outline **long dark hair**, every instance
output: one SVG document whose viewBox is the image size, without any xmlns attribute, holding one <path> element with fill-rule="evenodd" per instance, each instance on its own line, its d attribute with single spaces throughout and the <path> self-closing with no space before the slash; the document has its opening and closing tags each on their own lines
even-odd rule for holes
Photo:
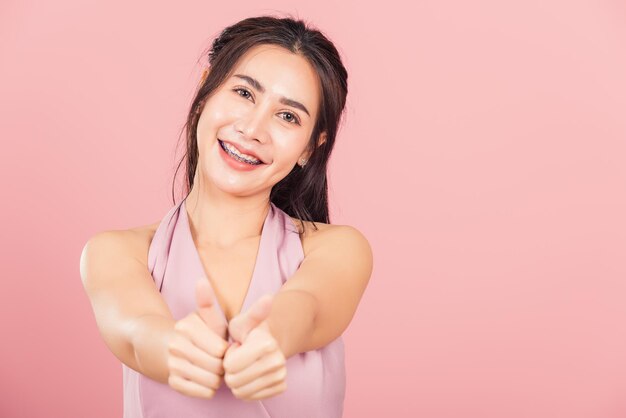
<svg viewBox="0 0 626 418">
<path fill-rule="evenodd" d="M 310 27 L 304 21 L 286 17 L 259 16 L 247 18 L 225 28 L 213 42 L 208 51 L 209 74 L 200 86 L 192 102 L 186 123 L 183 128 L 186 132 L 186 150 L 177 167 L 172 187 L 172 198 L 175 204 L 174 187 L 176 176 L 182 163 L 187 162 L 185 176 L 186 196 L 191 191 L 198 161 L 197 126 L 200 114 L 205 102 L 228 77 L 238 61 L 250 48 L 261 44 L 271 44 L 280 46 L 307 59 L 318 75 L 321 91 L 318 115 L 307 147 L 312 153 L 303 168 L 297 164 L 287 176 L 272 187 L 269 200 L 289 215 L 305 221 L 330 223 L 328 208 L 327 164 L 333 148 L 346 101 L 347 91 L 347 72 L 333 43 L 318 30 Z M 326 141 L 319 146 L 316 142 L 320 134 L 326 131 Z"/>
</svg>

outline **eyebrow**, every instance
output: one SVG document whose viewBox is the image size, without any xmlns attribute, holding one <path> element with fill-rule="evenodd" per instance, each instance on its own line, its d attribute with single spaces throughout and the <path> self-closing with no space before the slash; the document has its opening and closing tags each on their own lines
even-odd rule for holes
<svg viewBox="0 0 626 418">
<path fill-rule="evenodd" d="M 292 99 L 287 98 L 283 96 L 279 100 L 280 103 L 299 109 L 306 113 L 310 118 L 310 114 L 306 107 L 301 103 Z M 235 74 L 234 76 L 242 79 L 248 83 L 254 88 L 262 93 L 265 93 L 265 88 L 255 79 L 249 76 L 241 74 Z"/>
</svg>

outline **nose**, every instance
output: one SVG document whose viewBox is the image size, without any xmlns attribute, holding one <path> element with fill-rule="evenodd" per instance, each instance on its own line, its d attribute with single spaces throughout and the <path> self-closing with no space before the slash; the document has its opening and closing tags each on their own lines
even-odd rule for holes
<svg viewBox="0 0 626 418">
<path fill-rule="evenodd" d="M 265 142 L 267 134 L 266 127 L 267 112 L 263 110 L 261 106 L 254 106 L 249 111 L 242 115 L 239 119 L 235 121 L 234 126 L 235 130 L 245 137 L 246 140 L 257 140 L 260 142 Z"/>
</svg>

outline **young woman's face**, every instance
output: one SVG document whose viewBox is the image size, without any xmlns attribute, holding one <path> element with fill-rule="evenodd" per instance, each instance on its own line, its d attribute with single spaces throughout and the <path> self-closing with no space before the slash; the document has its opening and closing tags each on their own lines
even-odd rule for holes
<svg viewBox="0 0 626 418">
<path fill-rule="evenodd" d="M 199 157 L 197 174 L 205 181 L 226 192 L 241 196 L 246 196 L 269 190 L 275 184 L 288 175 L 300 158 L 308 158 L 307 144 L 313 130 L 318 111 L 320 85 L 315 71 L 304 58 L 275 45 L 260 45 L 249 50 L 235 67 L 231 77 L 225 80 L 222 84 L 206 102 L 199 119 L 197 130 Z M 231 156 L 225 147 L 240 153 L 243 157 Z M 254 154 L 256 158 L 247 156 Z"/>
</svg>

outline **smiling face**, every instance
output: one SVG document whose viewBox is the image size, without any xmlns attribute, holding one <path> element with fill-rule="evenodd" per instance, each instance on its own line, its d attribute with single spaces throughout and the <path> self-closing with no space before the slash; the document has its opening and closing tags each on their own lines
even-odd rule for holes
<svg viewBox="0 0 626 418">
<path fill-rule="evenodd" d="M 269 193 L 271 187 L 288 175 L 300 158 L 308 159 L 307 145 L 316 121 L 320 99 L 320 87 L 317 75 L 306 59 L 279 46 L 262 44 L 250 49 L 237 63 L 232 73 L 206 102 L 198 121 L 197 136 L 199 155 L 196 177 L 201 176 L 200 183 L 207 183 L 225 192 L 240 196 L 246 196 L 259 193 Z M 239 157 L 231 157 L 228 151 L 239 153 Z M 257 164 L 241 162 L 242 158 Z M 256 155 L 256 160 L 245 156 Z M 323 135 L 319 143 L 324 141 Z"/>
</svg>

